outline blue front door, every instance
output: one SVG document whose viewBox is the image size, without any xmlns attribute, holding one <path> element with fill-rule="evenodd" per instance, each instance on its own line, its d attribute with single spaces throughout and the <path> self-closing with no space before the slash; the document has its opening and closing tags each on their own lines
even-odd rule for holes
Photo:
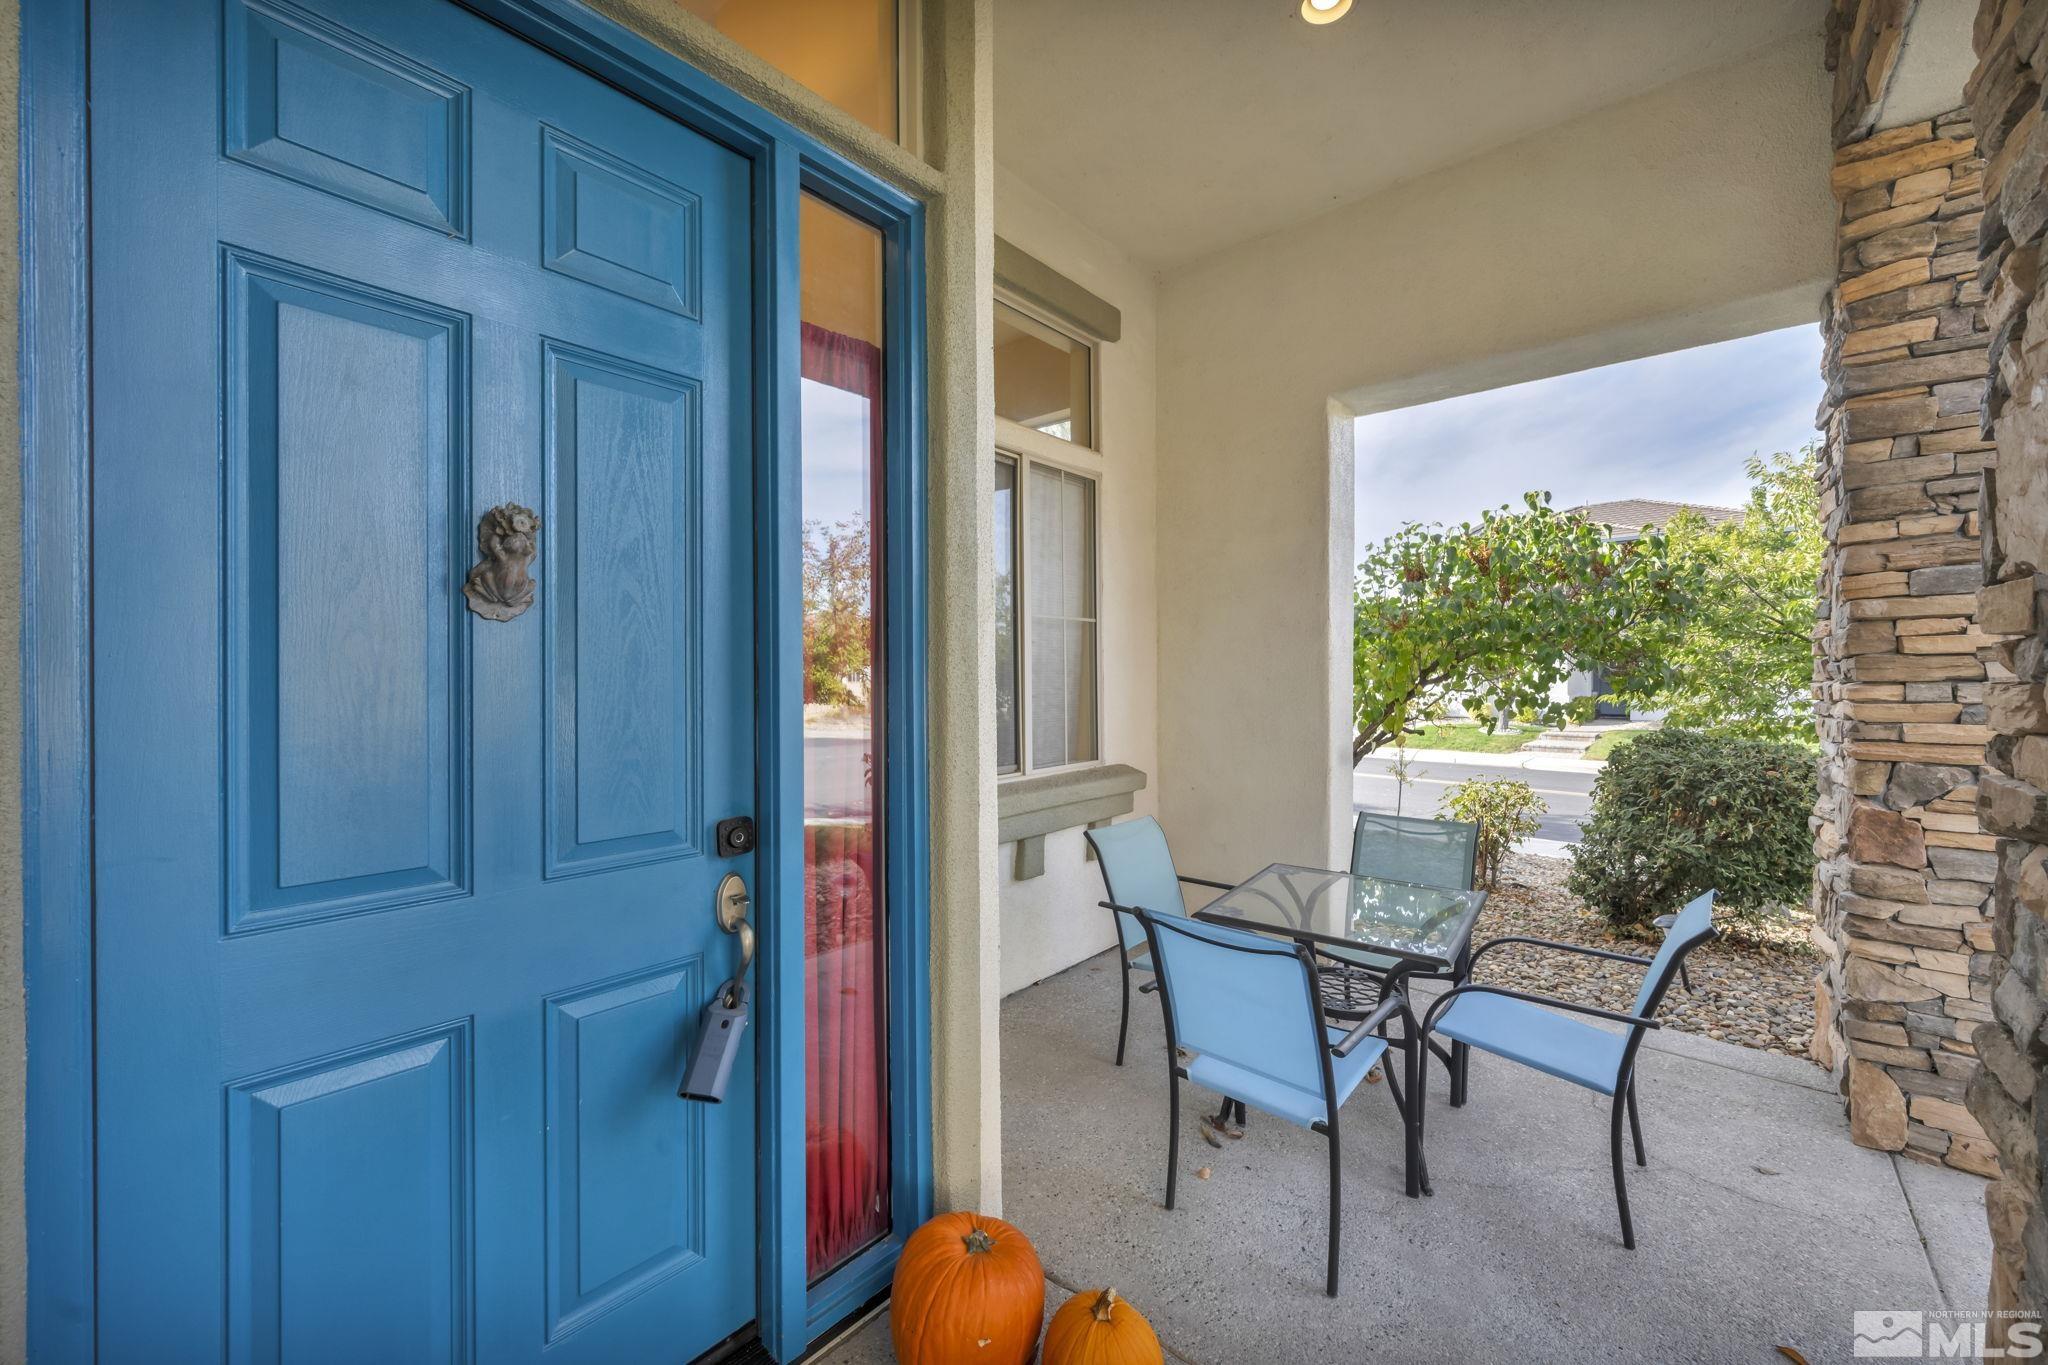
<svg viewBox="0 0 2048 1365">
<path fill-rule="evenodd" d="M 700 1011 L 738 956 L 712 914 L 716 883 L 753 860 L 718 856 L 713 825 L 751 810 L 754 784 L 749 169 L 746 161 L 469 12 L 438 0 L 95 0 L 91 12 L 97 1284 L 99 1348 L 106 1361 L 686 1361 L 747 1323 L 755 1307 L 754 1063 L 744 1050 L 722 1106 L 680 1101 L 675 1092 Z M 503 621 L 472 611 L 463 593 L 487 512 L 512 503 L 539 515 L 533 606 Z M 478 593 L 497 617 L 522 596 L 509 568 Z"/>
</svg>

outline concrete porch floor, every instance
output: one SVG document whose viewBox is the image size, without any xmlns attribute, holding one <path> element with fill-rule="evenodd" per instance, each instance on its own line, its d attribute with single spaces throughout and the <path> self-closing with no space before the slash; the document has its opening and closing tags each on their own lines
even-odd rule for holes
<svg viewBox="0 0 2048 1365">
<path fill-rule="evenodd" d="M 1163 1209 L 1166 1085 L 1160 1012 L 1152 996 L 1135 999 L 1127 1066 L 1113 1067 L 1118 975 L 1107 954 L 1008 998 L 1001 1016 L 1006 1217 L 1033 1238 L 1048 1275 L 1048 1313 L 1075 1290 L 1111 1284 L 1150 1318 L 1172 1360 L 1211 1365 L 1498 1359 L 1784 1361 L 1773 1348 L 1790 1345 L 1811 1362 L 1850 1358 L 1854 1309 L 1981 1310 L 1990 1255 L 1978 1178 L 1854 1147 L 1824 1073 L 1805 1062 L 1684 1035 L 1651 1033 L 1638 1069 L 1649 1167 L 1629 1167 L 1638 1250 L 1621 1248 L 1609 1172 L 1605 1099 L 1482 1054 L 1474 1058 L 1470 1104 L 1449 1109 L 1442 1067 L 1432 1068 L 1428 1147 L 1435 1197 L 1412 1201 L 1401 1194 L 1399 1121 L 1381 1086 L 1362 1087 L 1344 1109 L 1343 1285 L 1337 1300 L 1322 1295 L 1327 1165 L 1321 1137 L 1254 1112 L 1249 1135 L 1219 1152 L 1202 1142 L 1194 1123 L 1215 1097 L 1185 1086 L 1179 1208 Z M 886 1313 L 823 1353 L 835 1365 L 891 1361 Z"/>
</svg>

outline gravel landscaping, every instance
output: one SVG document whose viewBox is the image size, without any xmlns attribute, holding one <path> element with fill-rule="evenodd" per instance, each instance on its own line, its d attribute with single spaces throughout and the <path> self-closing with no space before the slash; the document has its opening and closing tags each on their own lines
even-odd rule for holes
<svg viewBox="0 0 2048 1365">
<path fill-rule="evenodd" d="M 1811 917 L 1802 906 L 1794 914 L 1760 923 L 1724 919 L 1722 938 L 1698 947 L 1687 959 L 1693 993 L 1674 985 L 1658 1017 L 1665 1027 L 1777 1053 L 1805 1056 L 1814 1026 L 1812 982 L 1821 958 L 1808 937 Z M 1619 935 L 1567 889 L 1568 860 L 1510 853 L 1473 935 L 1475 943 L 1507 935 L 1525 935 L 1638 954 L 1654 953 L 1657 939 Z M 1634 964 L 1508 946 L 1483 958 L 1475 979 L 1611 1009 L 1628 1010 L 1640 984 L 1642 969 Z"/>
</svg>

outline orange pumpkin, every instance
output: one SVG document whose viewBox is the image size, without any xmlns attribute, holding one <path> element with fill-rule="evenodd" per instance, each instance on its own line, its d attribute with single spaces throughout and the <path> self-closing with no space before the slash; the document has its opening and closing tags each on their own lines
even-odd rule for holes
<svg viewBox="0 0 2048 1365">
<path fill-rule="evenodd" d="M 1032 1359 L 1043 1315 L 1045 1273 L 1033 1246 L 1019 1230 L 1002 1220 L 967 1211 L 938 1215 L 916 1231 L 906 1243 L 895 1271 L 890 1312 L 892 1338 L 899 1365 L 1026 1365 Z"/>
<path fill-rule="evenodd" d="M 1112 1289 L 1076 1294 L 1056 1312 L 1046 1330 L 1042 1354 L 1042 1365 L 1163 1365 L 1162 1347 L 1147 1320 Z"/>
</svg>

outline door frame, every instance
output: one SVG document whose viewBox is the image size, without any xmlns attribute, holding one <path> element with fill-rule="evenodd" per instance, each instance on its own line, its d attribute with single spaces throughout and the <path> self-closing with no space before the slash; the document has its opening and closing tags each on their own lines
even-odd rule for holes
<svg viewBox="0 0 2048 1365">
<path fill-rule="evenodd" d="M 752 166 L 757 690 L 770 714 L 757 728 L 757 905 L 771 908 L 759 924 L 757 1070 L 758 1330 L 771 1355 L 793 1361 L 824 1331 L 887 1286 L 904 1239 L 932 1213 L 926 603 L 927 574 L 924 208 L 920 201 L 637 34 L 571 0 L 455 0 L 473 11 L 739 153 Z M 20 199 L 22 492 L 23 948 L 27 1030 L 26 1161 L 29 1351 L 37 1361 L 91 1361 L 96 1353 L 90 676 L 90 294 L 87 0 L 41 0 L 22 6 Z M 798 206 L 806 190 L 880 229 L 884 237 L 884 829 L 893 1230 L 813 1287 L 805 1275 L 800 373 Z"/>
</svg>

